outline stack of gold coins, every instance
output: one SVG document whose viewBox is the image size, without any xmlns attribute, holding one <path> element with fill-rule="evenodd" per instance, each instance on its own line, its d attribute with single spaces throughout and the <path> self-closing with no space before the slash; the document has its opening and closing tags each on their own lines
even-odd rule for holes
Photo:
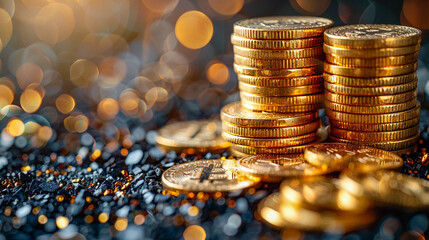
<svg viewBox="0 0 429 240">
<path fill-rule="evenodd" d="M 291 17 L 280 16 L 276 17 L 266 17 L 242 20 L 234 24 L 234 33 L 231 37 L 231 41 L 234 46 L 234 68 L 238 76 L 241 102 L 225 107 L 222 111 L 224 138 L 233 143 L 232 150 L 236 153 L 250 154 L 263 153 L 291 153 L 302 152 L 303 148 L 298 146 L 312 142 L 318 139 L 317 130 L 320 125 L 317 112 L 323 100 L 323 46 L 323 32 L 333 24 L 332 20 L 316 17 L 293 16 Z"/>
<path fill-rule="evenodd" d="M 395 152 L 399 154 L 414 151 L 419 135 L 419 127 L 420 105 L 416 98 L 417 94 L 417 61 L 421 38 L 421 31 L 411 27 L 392 25 L 351 25 L 332 28 L 324 32 L 324 50 L 326 57 L 324 78 L 326 115 L 328 116 L 330 124 L 330 140 L 371 146 Z"/>
</svg>

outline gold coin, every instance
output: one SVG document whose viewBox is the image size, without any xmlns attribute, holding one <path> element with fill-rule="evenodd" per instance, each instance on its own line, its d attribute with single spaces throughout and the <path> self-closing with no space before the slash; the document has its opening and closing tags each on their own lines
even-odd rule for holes
<svg viewBox="0 0 429 240">
<path fill-rule="evenodd" d="M 386 105 L 364 106 L 356 106 L 340 104 L 328 101 L 325 101 L 325 107 L 333 111 L 349 113 L 362 114 L 379 114 L 399 112 L 407 110 L 412 108 L 416 106 L 417 101 L 416 97 L 410 101 L 405 102 L 401 103 Z"/>
<path fill-rule="evenodd" d="M 330 119 L 343 122 L 356 123 L 376 124 L 379 123 L 388 123 L 406 121 L 420 116 L 420 104 L 421 103 L 417 102 L 417 106 L 412 109 L 400 112 L 383 114 L 364 114 L 366 115 L 358 114 L 346 113 L 333 111 L 329 109 L 326 109 L 326 115 Z"/>
<path fill-rule="evenodd" d="M 167 125 L 158 130 L 158 136 L 156 140 L 159 146 L 167 150 L 173 150 L 179 152 L 188 149 L 192 149 L 196 152 L 222 152 L 229 148 L 230 144 L 224 140 L 221 135 L 221 121 L 217 120 L 200 120 L 198 121 L 194 121 L 178 122 Z"/>
<path fill-rule="evenodd" d="M 403 84 L 390 86 L 384 86 L 370 87 L 368 86 L 356 87 L 334 84 L 327 82 L 323 83 L 326 90 L 339 94 L 352 95 L 358 96 L 379 95 L 389 95 L 402 93 L 412 91 L 416 89 L 418 81 L 417 78 L 414 81 Z"/>
<path fill-rule="evenodd" d="M 280 198 L 279 193 L 277 192 L 269 195 L 260 201 L 256 213 L 263 221 L 267 223 L 271 226 L 278 229 L 282 229 L 287 226 L 283 218 L 279 212 Z"/>
<path fill-rule="evenodd" d="M 391 123 L 378 124 L 356 123 L 341 122 L 330 119 L 329 122 L 330 126 L 347 130 L 362 132 L 375 132 L 392 131 L 404 129 L 409 128 L 419 123 L 419 117 L 417 117 L 406 121 Z"/>
<path fill-rule="evenodd" d="M 329 73 L 336 75 L 351 77 L 364 77 L 362 78 L 371 77 L 385 77 L 401 75 L 407 74 L 413 72 L 417 70 L 417 62 L 409 64 L 397 66 L 387 67 L 365 68 L 359 68 L 349 67 L 334 65 L 325 62 L 324 66 L 324 70 Z"/>
<path fill-rule="evenodd" d="M 417 144 L 420 136 L 420 133 L 410 138 L 402 140 L 391 141 L 379 142 L 371 142 L 353 141 L 345 139 L 338 138 L 331 135 L 329 135 L 329 139 L 332 141 L 336 142 L 347 143 L 357 145 L 363 145 L 365 146 L 377 148 L 389 151 L 395 151 L 403 149 L 408 148 Z"/>
<path fill-rule="evenodd" d="M 242 107 L 240 102 L 234 102 L 223 107 L 221 111 L 221 119 L 227 123 L 239 126 L 248 127 L 262 128 L 275 127 L 286 127 L 295 126 L 312 122 L 318 118 L 318 113 L 316 112 L 301 113 L 287 114 L 276 113 L 258 112 L 252 111 Z"/>
<path fill-rule="evenodd" d="M 326 54 L 325 58 L 327 62 L 338 65 L 342 66 L 351 67 L 379 67 L 394 66 L 403 65 L 411 63 L 416 62 L 418 58 L 418 52 L 416 52 L 411 54 L 399 56 L 395 56 L 375 58 L 352 58 L 342 57 L 335 55 L 330 54 Z"/>
<path fill-rule="evenodd" d="M 257 49 L 245 48 L 237 46 L 233 47 L 234 54 L 239 56 L 248 58 L 265 59 L 293 59 L 308 58 L 315 57 L 319 58 L 323 57 L 323 47 L 306 48 L 298 49 L 276 50 L 261 50 Z"/>
<path fill-rule="evenodd" d="M 282 88 L 278 87 L 264 87 L 256 86 L 240 82 L 239 83 L 239 87 L 240 91 L 242 91 L 253 94 L 265 96 L 286 96 L 307 95 L 312 94 L 319 93 L 323 92 L 323 84 L 321 83 L 316 84 L 312 85 L 298 86 Z"/>
<path fill-rule="evenodd" d="M 306 67 L 307 68 L 288 69 L 262 69 L 246 67 L 238 65 L 234 63 L 234 69 L 237 74 L 247 75 L 259 77 L 298 77 L 315 75 L 320 74 L 323 72 L 323 68 L 320 64 L 320 66 Z"/>
<path fill-rule="evenodd" d="M 302 154 L 292 155 L 272 155 L 263 154 L 259 155 L 255 155 L 242 158 L 238 162 L 238 167 L 240 171 L 251 176 L 259 178 L 264 182 L 280 182 L 282 179 L 292 177 L 300 177 L 320 175 L 326 174 L 330 172 L 329 169 L 324 169 L 314 166 L 310 164 L 303 158 Z"/>
<path fill-rule="evenodd" d="M 369 87 L 381 87 L 395 85 L 404 84 L 416 80 L 418 75 L 414 72 L 409 74 L 405 75 L 390 77 L 368 78 L 357 78 L 340 76 L 336 75 L 332 75 L 324 72 L 323 76 L 325 81 L 334 84 L 338 84 L 348 86 L 353 86 L 360 87 L 358 86 Z"/>
<path fill-rule="evenodd" d="M 333 136 L 344 139 L 355 141 L 373 142 L 386 141 L 406 139 L 410 137 L 415 136 L 419 131 L 419 127 L 420 126 L 416 125 L 410 128 L 392 131 L 384 132 L 359 132 L 341 129 L 336 128 L 331 126 L 330 129 L 330 134 Z"/>
<path fill-rule="evenodd" d="M 239 171 L 237 167 L 237 161 L 232 159 L 211 159 L 209 160 L 201 160 L 180 164 L 167 169 L 162 175 L 162 183 L 164 187 L 168 189 L 189 192 L 229 192 L 247 188 L 255 185 L 260 181 L 258 178 L 247 176 Z"/>
<path fill-rule="evenodd" d="M 336 47 L 330 46 L 325 43 L 323 46 L 324 52 L 327 54 L 331 54 L 343 57 L 367 58 L 385 57 L 394 56 L 401 56 L 411 54 L 419 51 L 421 45 L 413 45 L 401 47 L 389 48 L 367 49 L 355 49 Z"/>
<path fill-rule="evenodd" d="M 323 65 L 323 54 L 316 57 L 306 58 L 284 59 L 263 59 L 251 58 L 243 57 L 238 55 L 234 55 L 234 63 L 241 66 L 246 67 L 261 69 L 289 69 L 302 68 Z"/>
<path fill-rule="evenodd" d="M 299 136 L 292 137 L 286 138 L 273 138 L 269 139 L 265 138 L 255 138 L 241 137 L 233 135 L 223 132 L 222 135 L 225 140 L 235 144 L 250 146 L 255 147 L 287 147 L 305 144 L 309 143 L 317 139 L 317 133 L 315 132 Z"/>
<path fill-rule="evenodd" d="M 316 166 L 340 170 L 348 167 L 352 165 L 360 169 L 365 170 L 393 169 L 397 169 L 401 167 L 403 163 L 402 158 L 392 153 L 383 150 L 365 146 L 340 143 L 321 143 L 319 144 L 314 144 L 307 147 L 304 153 L 304 158 L 310 163 Z"/>
<path fill-rule="evenodd" d="M 301 77 L 282 78 L 276 77 L 273 78 L 269 77 L 257 77 L 245 75 L 238 74 L 237 77 L 240 82 L 256 86 L 265 87 L 274 87 L 279 88 L 290 87 L 319 84 L 323 82 L 323 75 L 316 75 Z"/>
<path fill-rule="evenodd" d="M 328 19 L 318 17 L 296 16 L 274 16 L 270 17 L 264 17 L 240 20 L 234 24 L 234 33 L 235 35 L 253 39 L 286 39 L 305 38 L 321 36 L 325 30 L 333 25 L 332 21 Z"/>
<path fill-rule="evenodd" d="M 365 197 L 360 197 L 358 198 L 340 188 L 339 188 L 337 179 L 329 178 L 321 176 L 317 176 L 315 177 L 310 177 L 298 179 L 285 180 L 280 187 L 280 198 L 281 202 L 287 202 L 297 206 L 310 206 L 313 208 L 333 210 L 342 211 L 353 212 L 357 213 L 366 211 L 370 208 L 372 208 L 373 202 Z"/>
<path fill-rule="evenodd" d="M 371 198 L 376 202 L 383 206 L 387 205 L 406 208 L 425 209 L 429 206 L 429 183 L 426 179 L 421 179 L 397 172 L 389 171 L 376 171 L 364 173 L 348 171 L 341 175 L 340 182 L 342 188 L 348 191 L 353 195 L 358 196 L 363 194 Z"/>
<path fill-rule="evenodd" d="M 417 97 L 417 90 L 399 94 L 390 95 L 370 96 L 350 96 L 339 94 L 333 93 L 325 90 L 325 97 L 327 100 L 341 104 L 351 105 L 370 106 L 376 105 L 395 104 L 410 101 Z"/>
<path fill-rule="evenodd" d="M 302 125 L 286 127 L 275 127 L 263 128 L 245 127 L 232 125 L 224 122 L 222 124 L 223 131 L 233 135 L 244 137 L 269 138 L 279 138 L 290 137 L 307 134 L 315 131 L 319 128 L 321 123 L 319 118 L 318 120 L 308 123 Z"/>
<path fill-rule="evenodd" d="M 249 110 L 256 111 L 274 112 L 279 113 L 301 113 L 305 112 L 318 111 L 319 108 L 321 108 L 321 104 L 317 104 L 297 105 L 287 106 L 267 105 L 263 105 L 242 101 L 242 106 L 249 109 Z"/>
<path fill-rule="evenodd" d="M 390 151 L 393 153 L 399 156 L 402 156 L 404 154 L 410 155 L 411 154 L 417 152 L 418 148 L 417 149 L 417 145 L 404 149 L 397 150 L 395 151 Z"/>
<path fill-rule="evenodd" d="M 247 102 L 260 105 L 272 105 L 283 106 L 287 107 L 290 105 L 299 105 L 316 104 L 320 104 L 323 100 L 324 94 L 320 93 L 320 94 L 307 95 L 299 96 L 274 97 L 268 96 L 261 96 L 241 91 L 240 95 L 242 102 Z"/>
<path fill-rule="evenodd" d="M 398 25 L 374 24 L 359 24 L 355 25 L 349 25 L 331 28 L 324 32 L 324 40 L 326 44 L 333 46 L 347 48 L 359 48 L 357 49 L 374 48 L 400 47 L 419 44 L 421 39 L 421 31 L 415 28 Z"/>
<path fill-rule="evenodd" d="M 294 154 L 303 153 L 305 149 L 308 145 L 303 145 L 288 147 L 278 147 L 274 148 L 266 147 L 253 147 L 235 144 L 233 144 L 230 149 L 230 151 L 234 151 L 236 153 L 241 153 L 241 156 L 260 154 L 281 154 L 279 155 L 288 154 Z M 318 130 L 317 135 L 317 139 L 313 142 L 308 143 L 310 144 L 319 143 L 325 141 L 328 135 L 328 132 L 326 127 L 320 127 Z"/>
<path fill-rule="evenodd" d="M 272 49 L 270 50 L 277 49 L 275 50 L 282 49 L 299 49 L 303 48 L 322 47 L 323 41 L 323 37 L 318 37 L 301 39 L 279 40 L 261 40 L 245 38 L 232 34 L 231 37 L 231 43 L 234 45 L 246 48 L 255 49 Z"/>
</svg>

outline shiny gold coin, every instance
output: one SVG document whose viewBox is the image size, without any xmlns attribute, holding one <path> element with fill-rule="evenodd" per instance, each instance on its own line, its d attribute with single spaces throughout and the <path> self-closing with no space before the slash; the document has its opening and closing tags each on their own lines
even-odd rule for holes
<svg viewBox="0 0 429 240">
<path fill-rule="evenodd" d="M 286 50 L 287 49 L 299 49 L 303 48 L 322 47 L 323 41 L 323 37 L 318 37 L 301 39 L 279 40 L 261 40 L 245 38 L 238 36 L 234 34 L 231 34 L 231 43 L 234 45 L 246 48 L 255 49 L 269 49 L 274 50 L 282 49 Z"/>
<path fill-rule="evenodd" d="M 255 104 L 266 105 L 275 105 L 288 107 L 290 105 L 299 105 L 316 104 L 320 104 L 323 100 L 324 94 L 321 93 L 319 94 L 296 96 L 277 97 L 261 96 L 241 91 L 240 95 L 242 102 L 247 102 Z"/>
<path fill-rule="evenodd" d="M 324 71 L 322 66 L 316 66 L 303 68 L 291 69 L 262 69 L 246 67 L 235 64 L 234 65 L 234 69 L 237 74 L 248 75 L 258 77 L 299 77 L 315 75 L 320 74 Z"/>
<path fill-rule="evenodd" d="M 233 135 L 223 132 L 222 135 L 225 140 L 235 144 L 250 146 L 255 147 L 287 147 L 305 144 L 317 140 L 317 133 L 315 132 L 299 136 L 292 137 L 286 138 L 274 138 L 270 139 L 264 138 L 255 138 L 241 137 Z"/>
<path fill-rule="evenodd" d="M 157 144 L 162 148 L 166 149 L 167 151 L 172 150 L 179 152 L 187 149 L 191 149 L 195 152 L 223 152 L 231 145 L 221 137 L 221 121 L 217 120 L 200 120 L 198 121 L 194 121 L 178 122 L 167 125 L 158 130 Z"/>
<path fill-rule="evenodd" d="M 222 124 L 223 131 L 233 135 L 244 137 L 269 138 L 279 138 L 290 137 L 307 134 L 315 131 L 319 128 L 321 123 L 320 119 L 316 119 L 318 120 L 298 126 L 282 127 L 257 128 L 251 127 L 245 127 L 232 125 L 224 122 Z"/>
<path fill-rule="evenodd" d="M 338 138 L 331 135 L 328 136 L 331 141 L 345 143 L 357 145 L 361 145 L 371 147 L 377 148 L 389 151 L 395 151 L 403 149 L 408 148 L 417 144 L 420 136 L 420 134 L 418 134 L 410 138 L 402 140 L 391 141 L 381 142 L 371 142 L 353 141 L 345 139 Z"/>
<path fill-rule="evenodd" d="M 411 54 L 419 51 L 421 45 L 413 45 L 401 47 L 391 48 L 366 49 L 352 49 L 336 47 L 331 46 L 326 44 L 323 45 L 324 53 L 329 54 L 337 55 L 343 57 L 366 58 L 386 57 L 393 56 L 401 56 Z"/>
<path fill-rule="evenodd" d="M 354 141 L 375 142 L 384 141 L 388 141 L 406 139 L 410 137 L 415 136 L 419 131 L 419 126 L 415 125 L 410 128 L 399 130 L 384 132 L 359 132 L 341 129 L 336 128 L 331 126 L 330 129 L 330 133 L 331 135 L 339 138 L 346 139 Z"/>
<path fill-rule="evenodd" d="M 316 166 L 340 170 L 353 165 L 360 169 L 365 170 L 393 169 L 397 169 L 401 167 L 403 163 L 402 158 L 392 153 L 383 150 L 365 146 L 340 143 L 323 143 L 319 144 L 314 144 L 307 147 L 304 153 L 304 158 L 310 163 Z"/>
<path fill-rule="evenodd" d="M 285 59 L 262 59 L 243 57 L 238 55 L 234 55 L 234 63 L 241 66 L 260 69 L 289 69 L 302 68 L 323 65 L 323 54 L 316 57 L 305 58 Z"/>
<path fill-rule="evenodd" d="M 403 156 L 401 155 L 405 154 L 409 155 L 414 153 L 417 152 L 418 148 L 417 145 L 404 149 L 397 150 L 395 151 L 390 151 L 393 153 L 399 156 Z"/>
<path fill-rule="evenodd" d="M 416 106 L 417 101 L 416 97 L 410 101 L 405 102 L 401 103 L 386 105 L 364 106 L 357 106 L 340 104 L 329 101 L 325 101 L 325 107 L 333 111 L 349 113 L 360 114 L 381 114 L 399 112 L 407 110 L 412 108 Z"/>
<path fill-rule="evenodd" d="M 239 83 L 239 87 L 240 91 L 242 91 L 253 94 L 265 96 L 286 96 L 307 95 L 312 94 L 319 93 L 323 92 L 323 84 L 321 83 L 316 84 L 312 85 L 298 86 L 282 88 L 278 87 L 264 87 L 256 86 L 240 82 Z"/>
<path fill-rule="evenodd" d="M 294 155 L 272 155 L 262 154 L 260 155 L 256 155 L 245 157 L 239 160 L 238 163 L 239 170 L 244 173 L 258 178 L 265 182 L 280 182 L 282 179 L 292 177 L 301 177 L 310 176 L 321 175 L 329 173 L 329 169 L 324 169 L 314 166 L 310 164 L 303 158 L 302 154 Z"/>
<path fill-rule="evenodd" d="M 316 75 L 301 77 L 282 78 L 278 77 L 258 77 L 243 75 L 238 74 L 237 77 L 240 82 L 256 86 L 265 87 L 271 87 L 280 88 L 300 86 L 308 85 L 312 85 L 316 84 L 323 83 L 323 75 Z"/>
<path fill-rule="evenodd" d="M 352 123 L 335 121 L 331 119 L 329 122 L 330 126 L 337 128 L 353 131 L 364 132 L 375 132 L 392 131 L 404 129 L 409 128 L 413 126 L 418 124 L 420 119 L 421 118 L 417 117 L 406 121 L 391 123 L 378 124 L 356 123 Z"/>
<path fill-rule="evenodd" d="M 209 160 L 201 160 L 180 164 L 167 169 L 162 175 L 162 183 L 165 188 L 173 190 L 188 192 L 229 192 L 247 188 L 255 185 L 260 181 L 258 178 L 246 176 L 239 171 L 237 167 L 237 161 L 232 159 L 211 159 Z"/>
<path fill-rule="evenodd" d="M 296 16 L 273 16 L 269 17 L 264 17 L 240 20 L 234 24 L 234 34 L 242 37 L 254 39 L 286 39 L 305 38 L 321 36 L 326 29 L 333 25 L 332 21 L 328 19 L 318 17 Z"/>
<path fill-rule="evenodd" d="M 373 202 L 365 197 L 356 197 L 340 188 L 339 188 L 337 179 L 329 178 L 321 176 L 315 176 L 317 177 L 312 177 L 297 179 L 286 180 L 281 184 L 280 191 L 280 198 L 281 202 L 287 202 L 297 206 L 310 206 L 313 208 L 352 212 L 358 213 L 359 212 L 364 212 L 373 207 Z"/>
<path fill-rule="evenodd" d="M 307 58 L 316 57 L 320 58 L 323 54 L 323 47 L 306 48 L 298 49 L 276 50 L 271 49 L 269 50 L 261 50 L 257 49 L 245 48 L 237 46 L 233 47 L 234 54 L 239 56 L 248 58 L 265 59 L 294 59 Z"/>
<path fill-rule="evenodd" d="M 418 52 L 416 52 L 411 54 L 399 56 L 395 56 L 375 58 L 353 58 L 341 57 L 336 55 L 328 54 L 327 53 L 325 57 L 326 61 L 332 64 L 349 67 L 379 67 L 394 66 L 403 65 L 411 63 L 416 62 L 418 58 Z"/>
<path fill-rule="evenodd" d="M 417 62 L 409 64 L 397 66 L 387 67 L 365 68 L 358 68 L 341 66 L 330 64 L 325 62 L 324 66 L 324 70 L 329 73 L 336 75 L 351 77 L 362 77 L 364 78 L 369 77 L 386 77 L 402 75 L 406 74 L 411 73 L 417 70 Z"/>
<path fill-rule="evenodd" d="M 401 112 L 382 114 L 364 114 L 366 115 L 358 114 L 346 113 L 333 111 L 329 109 L 326 109 L 326 115 L 330 119 L 337 121 L 353 123 L 364 123 L 368 124 L 387 123 L 406 121 L 420 116 L 420 104 L 421 103 L 417 102 L 417 106 L 412 109 Z"/>
<path fill-rule="evenodd" d="M 418 75 L 414 72 L 409 74 L 405 75 L 390 77 L 368 78 L 357 78 L 334 75 L 327 73 L 323 73 L 324 80 L 332 84 L 338 84 L 348 86 L 352 86 L 361 87 L 359 86 L 368 87 L 380 87 L 396 85 L 408 83 L 416 80 Z"/>
<path fill-rule="evenodd" d="M 325 97 L 327 100 L 341 104 L 352 105 L 367 106 L 380 105 L 391 104 L 395 104 L 410 101 L 417 97 L 417 90 L 399 94 L 390 95 L 370 96 L 350 96 L 339 94 L 334 93 L 329 91 L 325 91 Z"/>
<path fill-rule="evenodd" d="M 400 47 L 419 44 L 421 39 L 421 31 L 412 27 L 397 25 L 375 24 L 359 24 L 355 25 L 349 25 L 331 28 L 324 32 L 324 39 L 326 44 L 333 46 L 347 48 L 359 48 L 357 49 L 374 48 Z"/>
<path fill-rule="evenodd" d="M 427 209 L 429 206 L 429 183 L 426 179 L 421 179 L 397 172 L 389 171 L 375 171 L 366 173 L 362 173 L 353 171 L 347 171 L 341 175 L 340 182 L 342 188 L 348 191 L 355 196 L 364 195 L 368 196 L 376 202 L 383 206 L 388 205 L 400 207 L 407 209 L 411 208 L 420 209 Z"/>
<path fill-rule="evenodd" d="M 242 100 L 242 106 L 249 109 L 249 110 L 256 111 L 276 112 L 277 113 L 301 113 L 305 112 L 316 111 L 320 108 L 321 108 L 321 104 L 315 104 L 299 105 L 287 106 L 267 105 L 263 105 L 246 102 Z"/>
<path fill-rule="evenodd" d="M 417 78 L 415 80 L 404 84 L 388 86 L 381 86 L 373 87 L 365 86 L 359 87 L 339 85 L 340 84 L 334 84 L 327 82 L 323 83 L 326 90 L 339 94 L 359 96 L 378 95 L 390 95 L 402 93 L 412 91 L 416 89 L 418 81 Z"/>
<path fill-rule="evenodd" d="M 263 221 L 267 223 L 271 226 L 278 229 L 282 229 L 287 226 L 283 218 L 279 212 L 280 198 L 278 191 L 277 193 L 273 193 L 262 199 L 258 205 L 257 212 L 256 210 L 256 215 L 260 217 Z"/>
<path fill-rule="evenodd" d="M 242 107 L 240 102 L 234 102 L 223 107 L 221 111 L 221 119 L 226 122 L 237 126 L 250 127 L 260 128 L 277 127 L 287 127 L 310 123 L 318 118 L 318 113 L 316 112 L 285 114 L 278 113 L 258 112 L 252 111 Z"/>
</svg>

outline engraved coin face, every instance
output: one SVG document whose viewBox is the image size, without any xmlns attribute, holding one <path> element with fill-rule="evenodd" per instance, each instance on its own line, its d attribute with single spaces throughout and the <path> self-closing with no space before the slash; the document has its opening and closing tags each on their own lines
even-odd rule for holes
<svg viewBox="0 0 429 240">
<path fill-rule="evenodd" d="M 421 35 L 421 31 L 415 28 L 404 26 L 398 25 L 376 24 L 360 24 L 356 25 L 349 25 L 331 28 L 324 33 L 329 37 L 334 36 L 345 38 L 356 39 L 375 39 L 396 38 L 413 37 L 417 37 Z"/>
<path fill-rule="evenodd" d="M 228 192 L 248 188 L 258 183 L 260 179 L 247 176 L 239 171 L 237 167 L 237 161 L 229 159 L 212 159 L 210 160 L 203 160 L 190 162 L 174 166 L 165 171 L 162 176 L 162 182 L 164 187 L 174 190 L 194 192 Z"/>
<path fill-rule="evenodd" d="M 287 30 L 304 29 L 321 28 L 330 26 L 334 23 L 331 20 L 323 18 L 316 17 L 296 16 L 274 16 L 272 17 L 264 17 L 248 19 L 242 20 L 235 23 L 235 26 L 240 27 L 259 30 Z"/>
<path fill-rule="evenodd" d="M 200 120 L 198 121 L 194 121 L 178 122 L 165 126 L 158 131 L 157 143 L 162 147 L 171 150 L 175 150 L 179 151 L 185 149 L 191 148 L 198 152 L 213 151 L 223 151 L 231 145 L 222 139 L 221 134 L 222 129 L 221 126 L 221 121 L 217 120 Z"/>
</svg>

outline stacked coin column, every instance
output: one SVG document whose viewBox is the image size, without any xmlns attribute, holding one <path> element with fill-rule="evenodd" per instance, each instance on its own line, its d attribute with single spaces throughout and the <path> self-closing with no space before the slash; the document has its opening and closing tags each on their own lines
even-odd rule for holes
<svg viewBox="0 0 429 240">
<path fill-rule="evenodd" d="M 420 105 L 416 98 L 417 94 L 417 77 L 416 73 L 418 53 L 420 45 L 421 33 L 418 29 L 404 26 L 390 25 L 351 25 L 328 29 L 324 35 L 324 49 L 326 56 L 324 79 L 326 105 L 326 111 L 330 124 L 330 138 L 334 141 L 361 144 L 387 150 L 400 154 L 413 151 L 418 140 L 419 134 L 419 127 Z"/>
<path fill-rule="evenodd" d="M 234 68 L 238 76 L 241 102 L 226 106 L 222 111 L 223 129 L 223 135 L 226 140 L 236 144 L 231 147 L 237 153 L 247 154 L 266 153 L 293 153 L 302 152 L 303 147 L 298 147 L 315 141 L 318 137 L 317 133 L 320 123 L 317 113 L 323 100 L 323 51 L 322 47 L 323 39 L 323 32 L 334 23 L 330 20 L 316 17 L 301 17 L 267 17 L 243 20 L 234 24 L 234 33 L 231 37 L 231 41 L 234 46 Z"/>
</svg>

